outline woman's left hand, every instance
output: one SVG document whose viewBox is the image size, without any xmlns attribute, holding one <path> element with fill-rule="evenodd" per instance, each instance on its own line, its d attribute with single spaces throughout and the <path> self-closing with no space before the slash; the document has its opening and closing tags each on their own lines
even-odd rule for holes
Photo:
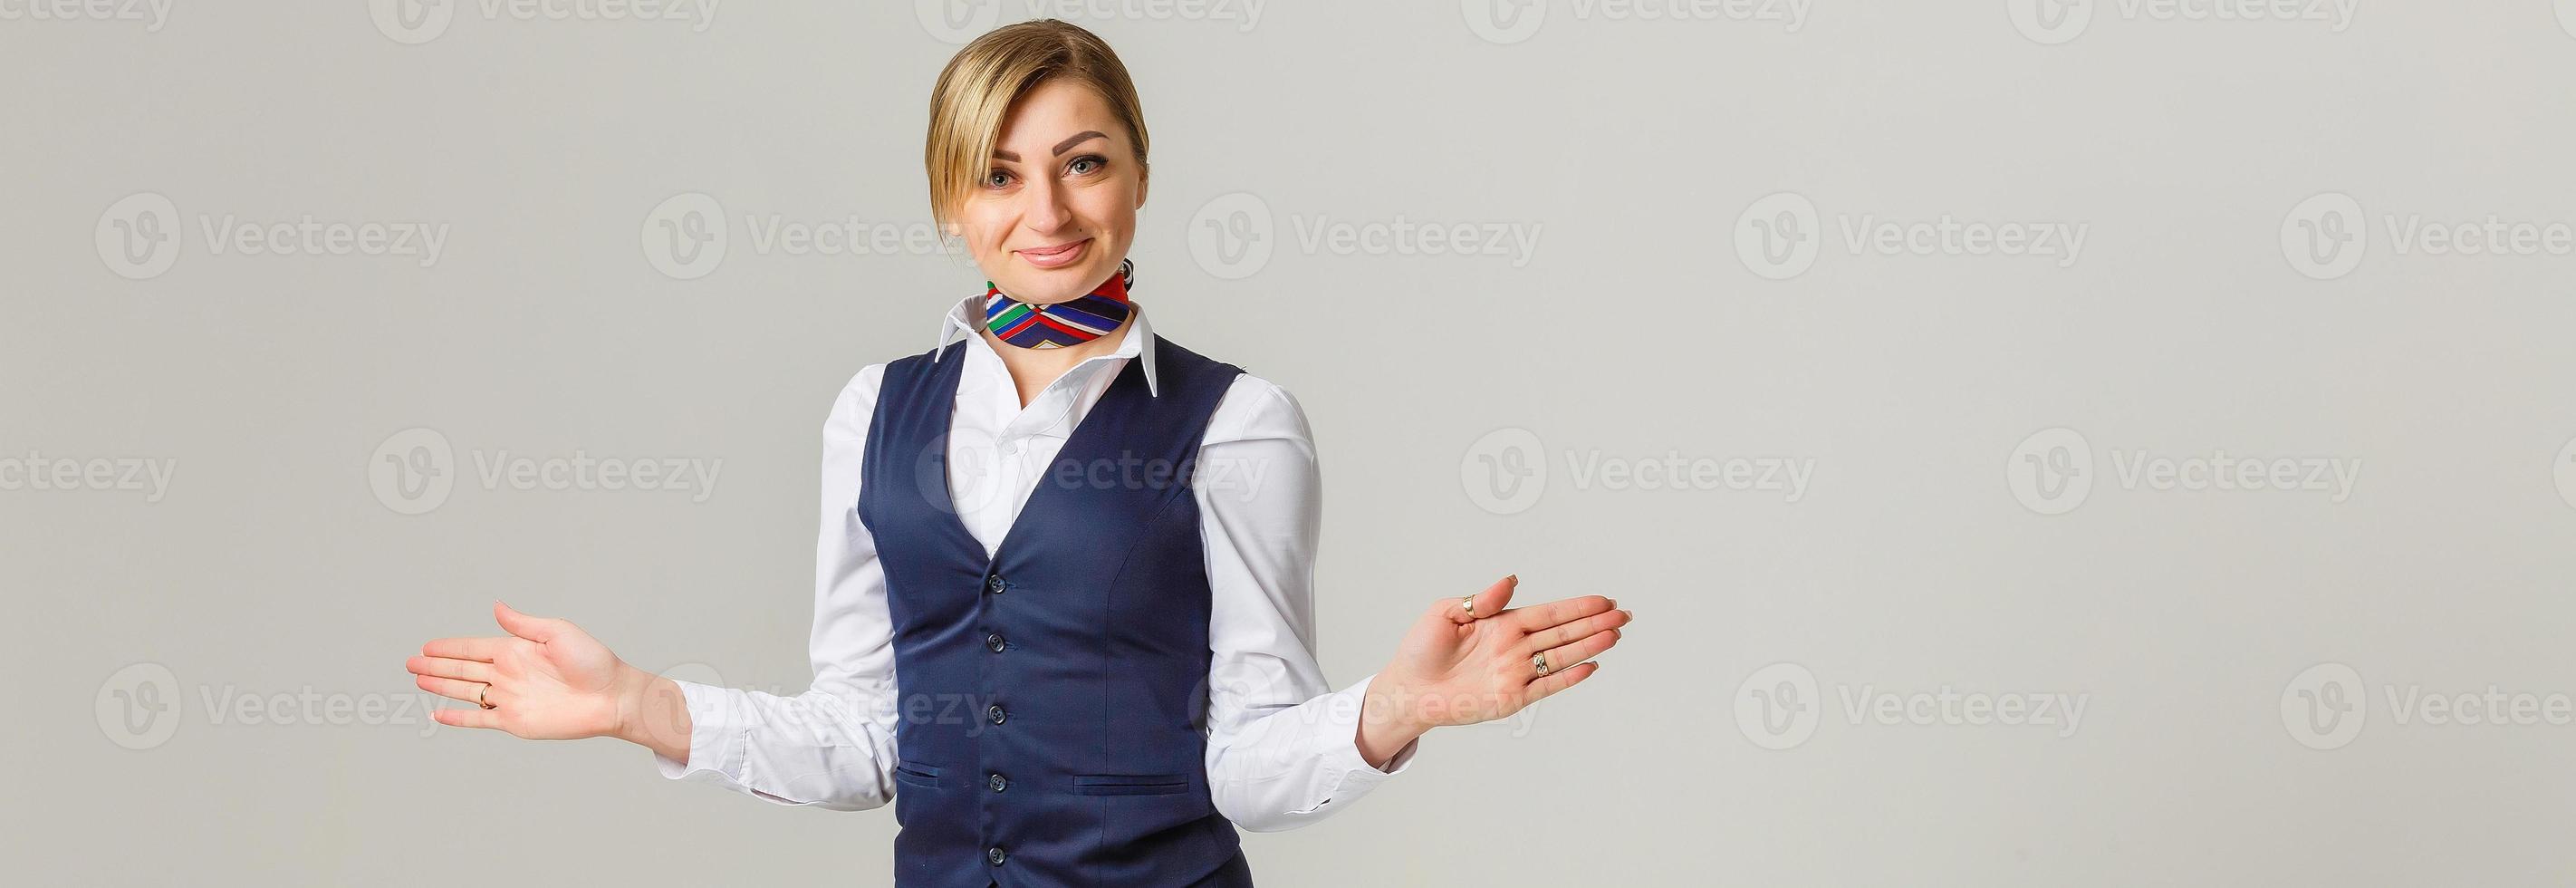
<svg viewBox="0 0 2576 888">
<path fill-rule="evenodd" d="M 1401 643 L 1397 657 L 1372 680 L 1361 726 L 1362 753 L 1375 745 L 1387 754 L 1432 727 L 1481 723 L 1506 718 L 1531 704 L 1583 681 L 1601 667 L 1590 659 L 1615 644 L 1633 613 L 1615 609 L 1615 600 L 1594 594 L 1518 608 L 1505 608 L 1517 586 L 1516 574 L 1475 595 L 1472 616 L 1459 597 L 1442 597 L 1422 615 Z M 1533 655 L 1544 652 L 1549 671 L 1542 676 L 1533 662 Z M 1380 741 L 1392 740 L 1392 746 L 1369 742 L 1376 721 Z M 1365 711 L 1381 704 L 1389 707 L 1383 718 Z"/>
</svg>

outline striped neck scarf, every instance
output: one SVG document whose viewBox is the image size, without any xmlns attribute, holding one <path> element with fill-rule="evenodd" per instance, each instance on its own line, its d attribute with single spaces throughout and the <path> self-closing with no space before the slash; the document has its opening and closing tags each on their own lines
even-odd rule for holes
<svg viewBox="0 0 2576 888">
<path fill-rule="evenodd" d="M 988 279 L 985 310 L 987 328 L 1000 340 L 1021 348 L 1048 349 L 1079 345 L 1110 333 L 1122 325 L 1133 312 L 1127 292 L 1133 281 L 1133 260 L 1122 260 L 1119 270 L 1091 292 L 1067 302 L 1039 305 L 1020 302 L 1005 295 Z"/>
</svg>

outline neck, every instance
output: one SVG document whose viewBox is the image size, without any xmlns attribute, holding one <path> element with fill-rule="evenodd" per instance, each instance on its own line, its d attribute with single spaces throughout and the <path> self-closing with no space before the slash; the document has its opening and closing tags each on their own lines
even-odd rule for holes
<svg viewBox="0 0 2576 888">
<path fill-rule="evenodd" d="M 1014 382 L 1020 405 L 1025 408 L 1038 394 L 1072 368 L 1087 359 L 1116 351 L 1135 324 L 1131 319 L 1111 333 L 1077 345 L 1058 348 L 1036 349 L 1017 347 L 1001 340 L 988 329 L 979 329 L 978 334 L 1000 357 Z"/>
</svg>

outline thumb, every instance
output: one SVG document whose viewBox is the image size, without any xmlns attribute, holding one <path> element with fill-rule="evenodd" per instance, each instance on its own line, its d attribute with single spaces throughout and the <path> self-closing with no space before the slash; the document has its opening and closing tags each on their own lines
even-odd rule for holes
<svg viewBox="0 0 2576 888">
<path fill-rule="evenodd" d="M 1459 599 L 1446 599 L 1443 612 L 1453 623 L 1464 624 L 1500 613 L 1506 608 L 1517 586 L 1518 578 L 1515 574 L 1498 581 L 1472 597 L 1474 604 L 1471 615 L 1468 609 L 1461 606 Z"/>
<path fill-rule="evenodd" d="M 519 612 L 497 599 L 493 606 L 496 622 L 512 635 L 542 644 L 551 641 L 569 627 L 563 620 L 537 617 Z"/>
</svg>

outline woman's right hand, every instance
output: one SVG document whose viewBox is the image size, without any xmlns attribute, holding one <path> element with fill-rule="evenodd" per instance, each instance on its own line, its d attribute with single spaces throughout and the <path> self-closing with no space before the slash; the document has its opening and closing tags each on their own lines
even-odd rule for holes
<svg viewBox="0 0 2576 888">
<path fill-rule="evenodd" d="M 603 644 L 566 620 L 525 615 L 496 600 L 493 615 L 508 636 L 443 638 L 428 642 L 406 665 L 422 689 L 457 700 L 476 702 L 478 695 L 495 708 L 441 708 L 433 710 L 433 719 L 450 726 L 497 729 L 526 739 L 570 739 L 620 735 L 629 696 L 641 696 L 635 685 L 641 672 L 628 666 Z"/>
</svg>

